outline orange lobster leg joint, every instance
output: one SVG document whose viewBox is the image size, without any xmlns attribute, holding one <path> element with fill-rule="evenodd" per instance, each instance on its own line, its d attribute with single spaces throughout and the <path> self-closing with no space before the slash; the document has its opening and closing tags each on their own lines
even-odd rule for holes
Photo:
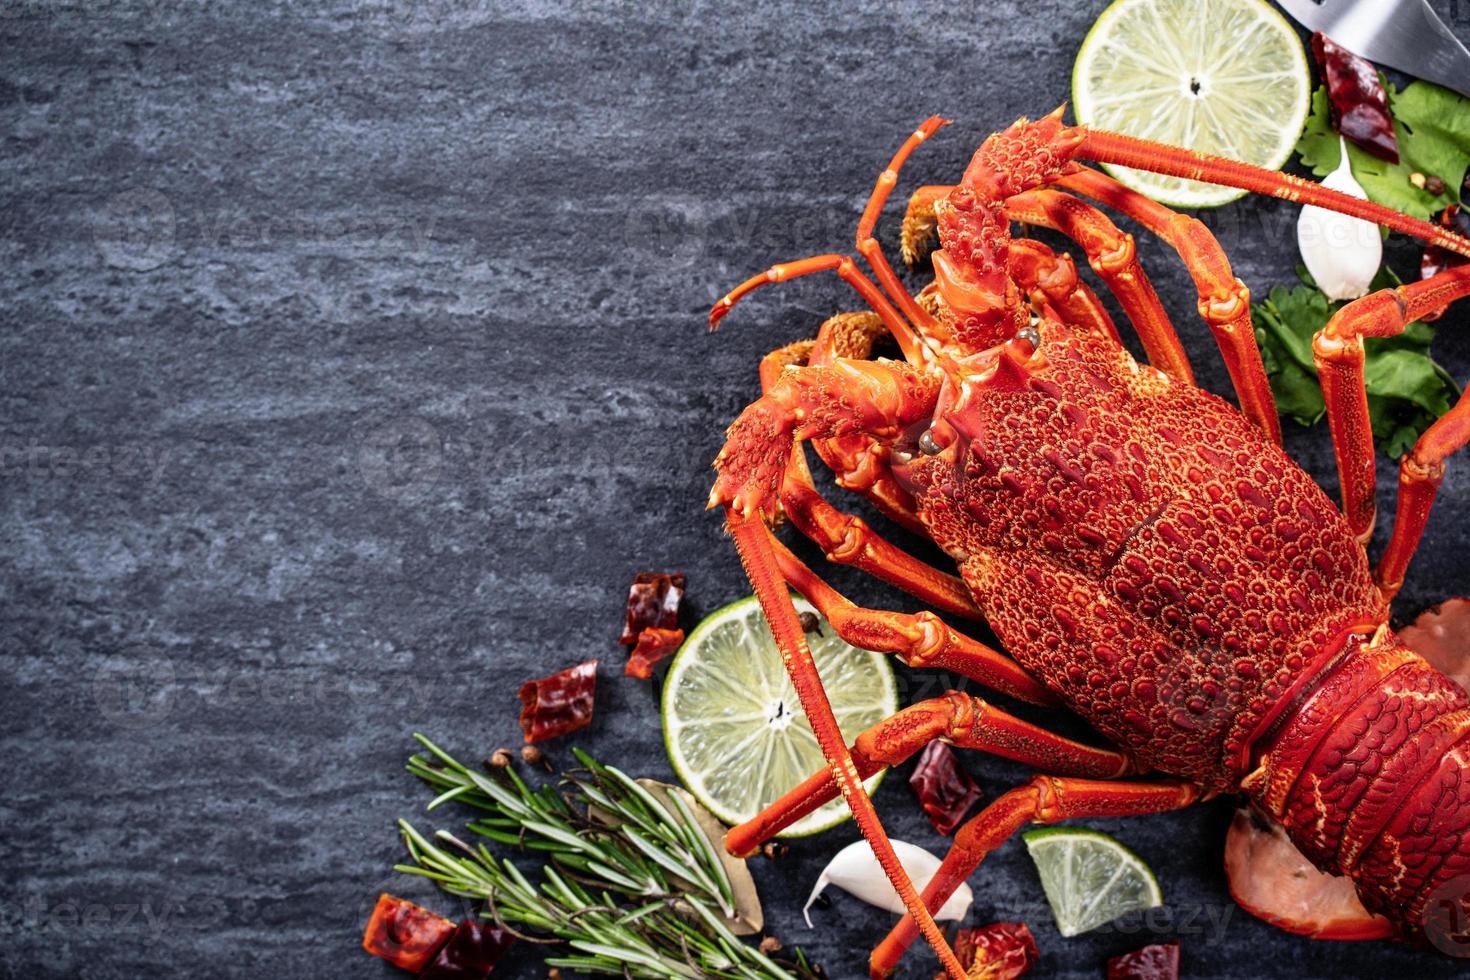
<svg viewBox="0 0 1470 980">
<path fill-rule="evenodd" d="M 879 535 L 861 518 L 843 513 L 824 499 L 811 487 L 788 480 L 781 493 L 782 505 L 791 521 L 809 538 L 823 549 L 828 560 L 856 567 L 881 580 L 898 587 L 942 611 L 972 619 L 981 618 L 969 591 L 958 576 L 943 573 L 908 554 Z"/>
<path fill-rule="evenodd" d="M 883 768 L 900 764 L 933 740 L 943 739 L 957 747 L 987 752 L 1050 773 L 1105 780 L 1138 772 L 1135 761 L 1120 751 L 1089 746 L 1063 737 L 1018 718 L 965 693 L 950 690 L 946 695 L 914 704 L 864 731 L 850 749 L 861 778 L 866 779 Z M 746 823 L 734 828 L 726 836 L 726 845 L 732 854 L 746 856 L 775 835 L 838 795 L 829 773 L 822 769 Z"/>
<path fill-rule="evenodd" d="M 1118 299 L 1138 333 L 1152 365 L 1182 382 L 1193 384 L 1192 371 L 1182 345 L 1151 283 L 1138 261 L 1133 237 L 1123 232 L 1099 210 L 1073 196 L 1049 189 L 1041 189 L 1012 197 L 1006 204 L 1006 212 L 1013 220 L 1054 229 L 1071 238 L 1082 247 L 1092 268 L 1103 280 Z"/>
<path fill-rule="evenodd" d="M 932 317 L 918 305 L 901 282 L 884 255 L 873 233 L 879 216 L 897 181 L 899 172 L 913 150 L 950 121 L 934 115 L 923 122 L 902 145 L 883 172 L 879 176 L 860 220 L 856 235 L 856 248 L 873 270 L 881 286 L 898 304 L 903 313 L 927 335 L 938 327 Z"/>
<path fill-rule="evenodd" d="M 874 855 L 951 978 L 965 980 L 966 975 L 901 864 L 883 828 L 843 738 L 822 684 L 785 582 L 775 560 L 775 539 L 760 517 L 751 518 L 727 506 L 726 523 L 769 624 L 794 687 L 830 768 L 830 776 L 841 792 Z"/>
<path fill-rule="evenodd" d="M 1432 505 L 1444 477 L 1444 459 L 1470 443 L 1470 395 L 1463 395 L 1450 411 L 1430 426 L 1401 461 L 1399 498 L 1392 536 L 1376 570 L 1376 578 L 1386 598 L 1392 599 L 1402 586 L 1406 570 L 1425 528 Z"/>
<path fill-rule="evenodd" d="M 1121 344 L 1121 338 L 1113 321 L 1096 295 L 1078 276 L 1075 264 L 1070 255 L 1059 255 L 1043 243 L 1030 239 L 1013 239 L 1009 256 L 1011 273 L 1021 287 L 1031 292 L 1039 292 L 1064 323 L 1082 327 L 1095 334 Z"/>
<path fill-rule="evenodd" d="M 1028 822 L 1051 823 L 1074 818 L 1153 814 L 1187 806 L 1201 798 L 1202 790 L 1195 784 L 1179 781 L 1152 783 L 1117 783 L 1051 776 L 1037 776 L 1025 785 L 1004 793 L 958 830 L 950 850 L 924 892 L 924 902 L 928 909 L 939 909 L 959 885 L 971 875 L 985 857 Z M 873 953 L 869 970 L 873 977 L 888 977 L 918 933 L 907 916 L 899 922 Z"/>
<path fill-rule="evenodd" d="M 710 331 L 714 331 L 733 306 L 752 291 L 763 286 L 825 271 L 833 271 L 856 290 L 879 315 L 898 343 L 906 358 L 917 363 L 922 359 L 922 341 L 873 281 L 864 275 L 848 255 L 826 254 L 774 265 L 764 273 L 754 276 L 737 286 L 716 303 L 709 314 Z"/>
<path fill-rule="evenodd" d="M 1005 655 L 954 630 L 928 610 L 910 614 L 859 607 L 836 591 L 780 543 L 772 540 L 773 556 L 786 581 L 816 607 L 845 641 L 865 649 L 893 653 L 903 658 L 907 666 L 952 669 L 993 689 L 1034 704 L 1049 705 L 1057 703 L 1056 696 Z"/>
<path fill-rule="evenodd" d="M 1200 314 L 1216 338 L 1243 412 L 1254 421 L 1279 445 L 1281 438 L 1281 426 L 1252 322 L 1248 288 L 1236 278 L 1218 241 L 1198 219 L 1172 211 L 1095 170 L 1084 168 L 1059 180 L 1059 184 L 1118 210 L 1170 244 L 1185 262 L 1197 289 Z"/>
<path fill-rule="evenodd" d="M 1350 527 L 1362 542 L 1372 534 L 1376 510 L 1374 450 L 1366 388 L 1363 338 L 1397 336 L 1411 321 L 1438 310 L 1454 300 L 1470 294 L 1470 266 L 1459 266 L 1417 283 L 1378 291 L 1342 307 L 1313 339 L 1313 351 L 1330 423 L 1341 486 L 1344 512 Z M 1401 557 L 1406 566 L 1408 554 Z"/>
</svg>

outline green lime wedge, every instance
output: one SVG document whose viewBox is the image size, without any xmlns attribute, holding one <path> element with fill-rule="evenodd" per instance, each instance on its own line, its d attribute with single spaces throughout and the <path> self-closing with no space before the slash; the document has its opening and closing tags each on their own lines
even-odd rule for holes
<svg viewBox="0 0 1470 980">
<path fill-rule="evenodd" d="M 1112 921 L 1125 913 L 1156 907 L 1164 902 L 1155 875 L 1138 856 L 1115 839 L 1100 832 L 1074 827 L 1056 827 L 1029 831 L 1022 835 L 1037 870 L 1059 931 L 1065 937 L 1076 936 Z"/>
<path fill-rule="evenodd" d="M 1288 160 L 1307 119 L 1312 84 L 1306 56 L 1296 30 L 1264 0 L 1117 0 L 1102 13 L 1082 43 L 1073 69 L 1073 107 L 1077 122 L 1278 170 Z M 1243 195 L 1245 191 L 1121 167 L 1106 166 L 1116 178 L 1141 193 L 1171 206 L 1198 208 L 1219 206 Z"/>
<path fill-rule="evenodd" d="M 666 746 L 672 766 L 687 789 L 710 811 L 731 826 L 749 819 L 826 764 L 757 600 L 753 597 L 727 606 L 706 617 L 690 635 L 670 665 L 662 695 L 662 718 Z M 862 650 L 841 640 L 825 620 L 819 622 L 820 635 L 809 633 L 806 638 L 841 730 L 849 743 L 865 729 L 898 710 L 897 683 L 887 655 Z M 839 798 L 792 825 L 782 836 L 805 836 L 833 827 L 850 817 L 845 803 Z M 795 598 L 797 611 L 816 613 L 808 602 Z M 870 793 L 882 778 L 879 772 L 866 783 Z"/>
</svg>

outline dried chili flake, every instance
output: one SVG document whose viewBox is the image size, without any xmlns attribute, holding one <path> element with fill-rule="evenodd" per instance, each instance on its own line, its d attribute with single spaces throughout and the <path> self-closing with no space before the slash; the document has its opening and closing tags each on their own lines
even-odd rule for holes
<svg viewBox="0 0 1470 980">
<path fill-rule="evenodd" d="M 362 946 L 366 951 L 387 961 L 400 968 L 417 973 L 425 968 L 456 930 L 451 921 L 405 900 L 383 893 L 378 900 L 364 934 Z"/>
<path fill-rule="evenodd" d="M 1312 44 L 1328 92 L 1332 126 L 1342 135 L 1373 155 L 1397 165 L 1399 161 L 1398 144 L 1385 90 L 1375 66 L 1319 32 L 1313 35 Z"/>
<path fill-rule="evenodd" d="M 1427 244 L 1421 258 L 1420 279 L 1427 279 L 1436 274 L 1450 268 L 1470 262 L 1470 258 L 1450 251 L 1434 244 Z M 1436 219 L 1436 223 L 1447 229 L 1463 236 L 1470 237 L 1470 219 L 1463 213 L 1458 205 L 1452 204 L 1446 207 Z M 1426 321 L 1437 319 L 1438 313 L 1420 318 Z"/>
<path fill-rule="evenodd" d="M 520 721 L 526 742 L 537 742 L 576 731 L 591 723 L 593 714 L 598 660 L 593 659 L 544 678 L 527 682 L 518 690 L 522 706 Z"/>
<path fill-rule="evenodd" d="M 1024 923 L 997 923 L 984 927 L 959 930 L 953 948 L 956 956 L 969 975 L 984 980 L 1013 980 L 1027 972 L 1039 960 L 1039 950 L 1029 929 Z M 976 965 L 981 965 L 982 969 L 975 971 Z"/>
<path fill-rule="evenodd" d="M 686 583 L 686 576 L 682 573 L 667 573 L 641 572 L 636 575 L 629 592 L 624 630 L 620 638 L 622 644 L 631 646 L 637 643 L 639 635 L 644 629 L 653 628 L 671 630 L 677 628 L 678 614 Z"/>
<path fill-rule="evenodd" d="M 1180 947 L 1177 943 L 1150 945 L 1129 953 L 1109 959 L 1107 965 L 1107 980 L 1178 980 Z"/>
<path fill-rule="evenodd" d="M 490 974 L 503 954 L 515 941 L 515 937 L 504 929 L 475 920 L 468 919 L 461 922 L 450 939 L 439 951 L 436 957 L 419 975 L 419 980 L 462 980 L 467 977 L 482 980 Z"/>
<path fill-rule="evenodd" d="M 926 746 L 909 781 L 916 793 L 923 809 L 938 832 L 945 835 L 951 834 L 971 808 L 982 796 L 979 786 L 957 763 L 953 750 L 945 742 L 935 741 Z"/>
<path fill-rule="evenodd" d="M 624 675 L 646 680 L 651 678 L 655 667 L 658 663 L 675 653 L 683 643 L 685 635 L 683 630 L 652 627 L 643 630 L 639 635 L 636 648 L 630 653 Z"/>
</svg>

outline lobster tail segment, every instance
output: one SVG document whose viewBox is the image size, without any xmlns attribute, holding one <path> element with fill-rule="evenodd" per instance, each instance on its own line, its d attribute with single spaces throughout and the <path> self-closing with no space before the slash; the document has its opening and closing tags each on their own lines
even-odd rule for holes
<svg viewBox="0 0 1470 980">
<path fill-rule="evenodd" d="M 1394 921 L 1404 939 L 1450 941 L 1444 922 L 1463 932 L 1470 905 L 1470 699 L 1462 688 L 1386 632 L 1373 640 L 1351 638 L 1335 665 L 1257 746 L 1257 767 L 1244 785 L 1257 805 L 1280 821 L 1300 851 L 1320 869 L 1352 878 L 1365 907 Z M 1469 944 L 1456 955 L 1470 955 Z"/>
</svg>

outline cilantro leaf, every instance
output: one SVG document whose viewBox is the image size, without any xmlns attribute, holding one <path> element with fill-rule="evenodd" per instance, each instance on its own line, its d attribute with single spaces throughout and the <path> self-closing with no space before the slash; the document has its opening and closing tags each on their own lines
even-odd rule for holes
<svg viewBox="0 0 1470 980">
<path fill-rule="evenodd" d="M 1461 185 L 1470 161 L 1470 101 L 1448 90 L 1423 81 L 1414 81 L 1401 92 L 1381 76 L 1393 114 L 1401 159 L 1397 166 L 1375 157 L 1350 142 L 1346 144 L 1352 173 L 1372 201 L 1427 221 L 1447 203 L 1460 203 Z M 1321 178 L 1337 168 L 1342 157 L 1338 134 L 1330 124 L 1330 103 L 1324 86 L 1314 91 L 1309 119 L 1296 147 L 1303 163 Z M 1447 185 L 1444 195 L 1434 196 L 1409 181 L 1413 173 L 1439 177 Z"/>
<path fill-rule="evenodd" d="M 1396 337 L 1365 339 L 1365 376 L 1372 428 L 1380 449 L 1391 457 L 1401 456 L 1433 421 L 1448 411 L 1460 391 L 1451 376 L 1428 355 L 1435 327 L 1417 320 Z M 1303 286 L 1273 286 L 1264 302 L 1253 304 L 1253 316 L 1264 362 L 1280 415 L 1304 426 L 1314 425 L 1325 416 L 1325 406 L 1311 349 L 1312 338 L 1345 303 L 1332 302 L 1303 275 Z M 1399 285 L 1398 277 L 1385 267 L 1373 281 L 1374 290 Z"/>
</svg>

